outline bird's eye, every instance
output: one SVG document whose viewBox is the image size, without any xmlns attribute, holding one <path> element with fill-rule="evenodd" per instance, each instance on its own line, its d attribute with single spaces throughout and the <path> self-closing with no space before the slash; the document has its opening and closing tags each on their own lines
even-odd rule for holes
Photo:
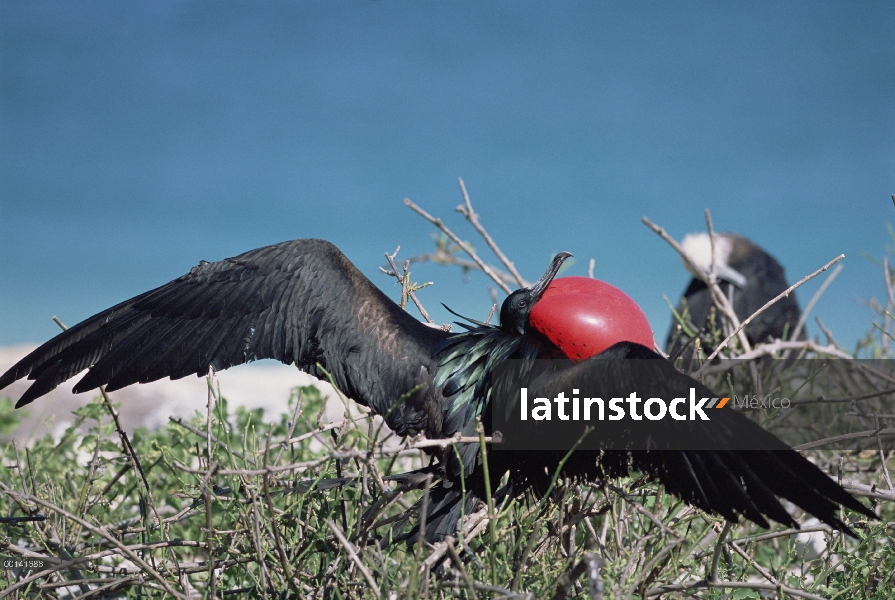
<svg viewBox="0 0 895 600">
<path fill-rule="evenodd" d="M 520 299 L 517 303 L 517 307 L 522 308 L 523 308 L 526 306 L 526 302 L 524 299 Z"/>
</svg>

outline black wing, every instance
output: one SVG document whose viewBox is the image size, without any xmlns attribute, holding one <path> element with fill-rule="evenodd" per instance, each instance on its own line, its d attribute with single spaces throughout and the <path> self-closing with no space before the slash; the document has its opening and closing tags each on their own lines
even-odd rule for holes
<svg viewBox="0 0 895 600">
<path fill-rule="evenodd" d="M 704 510 L 715 512 L 734 522 L 741 515 L 767 528 L 767 518 L 792 526 L 798 526 L 777 498 L 785 498 L 830 526 L 846 531 L 851 531 L 836 516 L 840 504 L 874 519 L 874 514 L 808 460 L 743 415 L 731 408 L 712 412 L 711 423 L 702 420 L 673 422 L 669 425 L 680 429 L 673 435 L 706 441 L 713 448 L 729 446 L 730 450 L 646 450 L 596 452 L 582 451 L 574 452 L 565 468 L 569 474 L 593 479 L 595 466 L 606 476 L 626 475 L 631 468 L 654 474 L 669 490 Z M 651 350 L 631 342 L 621 342 L 594 357 L 557 373 L 548 373 L 534 380 L 529 387 L 530 397 L 555 397 L 554 390 L 607 390 L 607 397 L 627 395 L 646 386 L 657 392 L 655 396 L 668 398 L 694 386 L 698 396 L 716 396 L 702 384 L 675 369 L 671 363 Z M 527 470 L 522 456 L 514 456 L 515 468 L 540 476 L 544 465 L 542 452 L 538 464 Z M 742 440 L 761 441 L 766 450 L 740 450 Z M 632 447 L 646 447 L 643 439 Z M 563 457 L 561 452 L 556 455 L 557 461 Z"/>
<path fill-rule="evenodd" d="M 204 261 L 183 276 L 95 315 L 45 343 L 0 376 L 0 389 L 25 376 L 35 381 L 17 403 L 17 408 L 29 403 L 86 368 L 91 369 L 73 389 L 78 393 L 106 385 L 110 391 L 138 382 L 206 374 L 210 365 L 217 371 L 258 359 L 275 359 L 320 377 L 325 377 L 318 364 L 332 375 L 336 385 L 349 397 L 388 417 L 389 424 L 401 435 L 440 426 L 440 416 L 427 413 L 440 402 L 427 399 L 435 393 L 430 370 L 433 348 L 449 334 L 418 322 L 376 288 L 333 244 L 322 240 L 307 239 L 279 243 L 211 264 Z M 392 408 L 400 398 L 413 390 L 398 407 Z"/>
</svg>

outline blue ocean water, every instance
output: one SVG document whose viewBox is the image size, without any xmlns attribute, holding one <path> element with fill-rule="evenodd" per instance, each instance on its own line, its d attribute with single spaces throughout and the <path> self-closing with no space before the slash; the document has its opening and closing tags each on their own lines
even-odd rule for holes
<svg viewBox="0 0 895 600">
<path fill-rule="evenodd" d="M 316 236 L 332 240 L 393 298 L 398 290 L 377 268 L 401 244 L 399 259 L 430 250 L 433 229 L 400 203 L 409 196 L 484 250 L 484 245 L 452 210 L 461 200 L 456 178 L 462 175 L 485 225 L 528 279 L 538 277 L 555 251 L 568 250 L 577 256 L 568 274 L 586 274 L 588 258 L 596 258 L 596 275 L 627 291 L 645 310 L 660 340 L 671 321 L 663 294 L 676 301 L 688 278 L 673 252 L 639 222 L 644 214 L 677 236 L 704 228 L 703 210 L 710 207 L 717 229 L 747 235 L 776 255 L 794 281 L 844 252 L 846 269 L 814 310 L 842 343 L 850 347 L 869 326 L 870 311 L 855 300 L 884 294 L 880 269 L 861 255 L 882 258 L 895 188 L 895 16 L 887 3 L 837 4 L 756 2 L 745 6 L 703 3 L 680 6 L 578 2 L 384 2 L 4 2 L 0 15 L 0 344 L 42 341 L 57 332 L 52 314 L 70 323 L 184 273 L 201 259 L 214 260 L 285 239 Z M 437 321 L 454 320 L 439 303 L 479 319 L 487 315 L 491 301 L 484 278 L 424 264 L 413 267 L 413 280 L 437 282 L 421 296 Z M 814 282 L 798 293 L 803 306 L 820 282 Z"/>
</svg>

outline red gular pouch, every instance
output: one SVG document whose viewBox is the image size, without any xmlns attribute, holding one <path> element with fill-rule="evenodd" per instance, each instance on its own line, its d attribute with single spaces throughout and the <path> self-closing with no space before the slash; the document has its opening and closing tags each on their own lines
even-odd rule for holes
<svg viewBox="0 0 895 600">
<path fill-rule="evenodd" d="M 603 281 L 585 277 L 572 276 L 554 279 L 531 311 L 529 318 L 530 325 L 563 351 L 574 363 L 598 354 L 618 342 L 628 341 L 640 344 L 652 350 L 654 346 L 652 330 L 645 315 L 638 305 L 626 294 L 617 288 Z"/>
</svg>

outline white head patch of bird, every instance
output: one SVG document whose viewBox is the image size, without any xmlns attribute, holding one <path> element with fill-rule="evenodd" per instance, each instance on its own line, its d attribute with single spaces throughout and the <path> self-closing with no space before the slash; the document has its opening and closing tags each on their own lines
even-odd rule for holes
<svg viewBox="0 0 895 600">
<path fill-rule="evenodd" d="M 707 232 L 687 234 L 681 244 L 682 249 L 699 272 L 693 272 L 692 268 L 685 263 L 685 267 L 696 277 L 707 277 L 710 271 L 712 260 L 712 244 Z M 728 264 L 734 241 L 724 234 L 715 234 L 715 271 L 718 278 L 729 282 L 741 288 L 746 284 L 746 278 L 739 272 Z"/>
</svg>

